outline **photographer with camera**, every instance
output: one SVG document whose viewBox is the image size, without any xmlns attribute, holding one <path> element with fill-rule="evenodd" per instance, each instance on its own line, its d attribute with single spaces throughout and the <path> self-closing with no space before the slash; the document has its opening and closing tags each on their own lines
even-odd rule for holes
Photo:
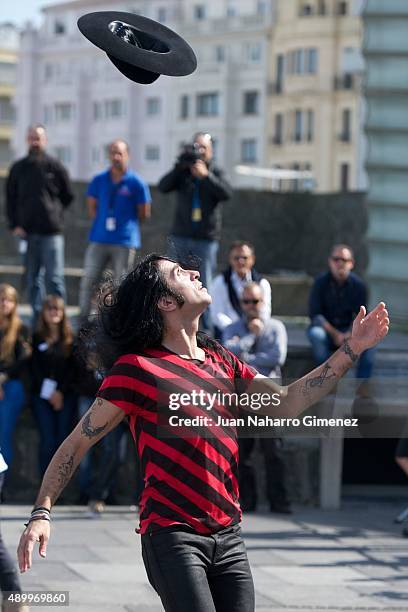
<svg viewBox="0 0 408 612">
<path fill-rule="evenodd" d="M 192 144 L 185 145 L 173 169 L 160 180 L 158 187 L 161 192 L 166 193 L 177 191 L 177 205 L 171 233 L 169 237 L 170 249 L 169 255 L 179 261 L 187 261 L 194 257 L 199 269 L 201 282 L 210 291 L 211 281 L 216 269 L 216 263 L 221 225 L 221 211 L 218 206 L 219 202 L 229 199 L 232 195 L 231 188 L 224 178 L 222 171 L 213 164 L 213 155 L 212 140 L 210 134 L 199 131 L 194 137 Z M 210 329 L 210 319 L 207 312 L 202 325 L 206 330 Z"/>
</svg>

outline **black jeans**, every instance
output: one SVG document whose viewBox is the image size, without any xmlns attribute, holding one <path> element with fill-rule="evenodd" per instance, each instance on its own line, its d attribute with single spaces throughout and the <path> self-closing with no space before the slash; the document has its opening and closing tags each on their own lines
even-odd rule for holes
<svg viewBox="0 0 408 612">
<path fill-rule="evenodd" d="M 239 524 L 224 529 L 215 534 L 206 536 L 176 528 L 142 536 L 142 554 L 149 581 L 160 597 L 166 612 L 254 612 L 255 607 L 254 586 L 244 543 Z"/>
</svg>

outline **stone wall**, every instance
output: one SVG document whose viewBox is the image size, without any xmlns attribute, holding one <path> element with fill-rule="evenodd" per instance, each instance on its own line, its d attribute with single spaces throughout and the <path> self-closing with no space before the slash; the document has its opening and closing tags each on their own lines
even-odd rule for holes
<svg viewBox="0 0 408 612">
<path fill-rule="evenodd" d="M 346 193 L 324 194 L 298 193 L 279 194 L 259 191 L 241 190 L 235 192 L 231 200 L 223 204 L 223 231 L 219 257 L 220 267 L 224 263 L 229 242 L 238 239 L 246 239 L 254 243 L 257 253 L 257 267 L 261 273 L 272 274 L 279 271 L 304 272 L 313 276 L 325 268 L 329 247 L 335 242 L 347 242 L 356 250 L 357 270 L 363 272 L 367 265 L 367 253 L 365 239 L 367 224 L 367 210 L 363 193 Z M 85 183 L 75 183 L 76 199 L 66 215 L 66 265 L 81 267 L 89 225 L 86 215 L 85 202 Z M 145 225 L 143 231 L 143 253 L 166 250 L 166 237 L 170 230 L 174 207 L 174 195 L 164 195 L 152 188 L 153 208 L 152 218 Z M 13 239 L 7 230 L 4 215 L 4 179 L 0 179 L 0 263 L 19 263 Z"/>
</svg>

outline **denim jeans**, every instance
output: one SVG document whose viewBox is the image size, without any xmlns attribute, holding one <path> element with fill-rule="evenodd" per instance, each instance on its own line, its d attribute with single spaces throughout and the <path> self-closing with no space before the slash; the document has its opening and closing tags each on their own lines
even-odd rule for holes
<svg viewBox="0 0 408 612">
<path fill-rule="evenodd" d="M 186 530 L 175 528 L 170 530 L 166 529 L 156 533 L 142 535 L 142 555 L 149 581 L 160 597 L 166 612 L 253 612 L 255 608 L 255 598 L 253 581 L 240 526 L 236 525 L 224 529 L 213 535 L 202 535 Z"/>
<path fill-rule="evenodd" d="M 7 591 L 12 591 L 21 592 L 21 588 L 17 569 L 7 549 L 0 531 L 0 587 L 2 592 Z M 0 473 L 0 498 L 4 480 L 5 472 Z"/>
<path fill-rule="evenodd" d="M 10 469 L 13 457 L 13 436 L 19 415 L 21 414 L 25 401 L 25 394 L 23 384 L 18 380 L 9 380 L 3 385 L 4 397 L 0 402 L 0 447 L 5 460 Z"/>
<path fill-rule="evenodd" d="M 34 324 L 42 307 L 42 302 L 46 294 L 51 294 L 60 296 L 65 300 L 66 296 L 64 274 L 64 237 L 60 234 L 47 235 L 33 234 L 29 234 L 27 238 L 28 242 L 26 263 L 27 287 L 28 296 L 33 310 Z"/>
<path fill-rule="evenodd" d="M 86 250 L 84 260 L 84 270 L 80 285 L 79 306 L 80 306 L 81 318 L 86 319 L 89 314 L 93 295 L 97 285 L 101 280 L 102 274 L 109 264 L 112 268 L 114 280 L 119 281 L 133 267 L 136 253 L 136 249 L 120 245 L 90 242 Z"/>
<path fill-rule="evenodd" d="M 214 240 L 202 240 L 171 235 L 168 240 L 169 244 L 169 256 L 182 263 L 198 270 L 200 274 L 200 280 L 211 295 L 211 286 L 212 280 L 216 272 L 218 248 L 218 242 Z M 211 330 L 211 322 L 208 309 L 203 313 L 202 318 L 203 325 L 206 330 Z"/>
<path fill-rule="evenodd" d="M 49 402 L 37 396 L 33 396 L 32 401 L 33 412 L 39 428 L 40 438 L 40 447 L 39 454 L 40 474 L 43 476 L 53 456 L 60 445 L 70 433 L 73 427 L 76 404 L 75 397 L 70 394 L 65 394 L 63 408 L 59 411 L 55 411 Z"/>
<path fill-rule="evenodd" d="M 307 330 L 307 334 L 310 341 L 315 362 L 319 365 L 328 359 L 330 356 L 336 349 L 329 335 L 324 328 L 318 325 L 313 325 Z M 375 349 L 372 348 L 367 350 L 362 353 L 357 363 L 356 378 L 365 379 L 371 378 L 374 362 Z"/>
</svg>

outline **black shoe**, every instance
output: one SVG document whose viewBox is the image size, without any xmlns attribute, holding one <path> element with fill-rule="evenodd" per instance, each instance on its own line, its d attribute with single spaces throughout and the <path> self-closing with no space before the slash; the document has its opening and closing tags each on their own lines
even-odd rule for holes
<svg viewBox="0 0 408 612">
<path fill-rule="evenodd" d="M 281 514 L 292 514 L 293 512 L 291 508 L 290 504 L 287 504 L 283 503 L 279 504 L 275 503 L 270 505 L 270 512 Z"/>
</svg>

